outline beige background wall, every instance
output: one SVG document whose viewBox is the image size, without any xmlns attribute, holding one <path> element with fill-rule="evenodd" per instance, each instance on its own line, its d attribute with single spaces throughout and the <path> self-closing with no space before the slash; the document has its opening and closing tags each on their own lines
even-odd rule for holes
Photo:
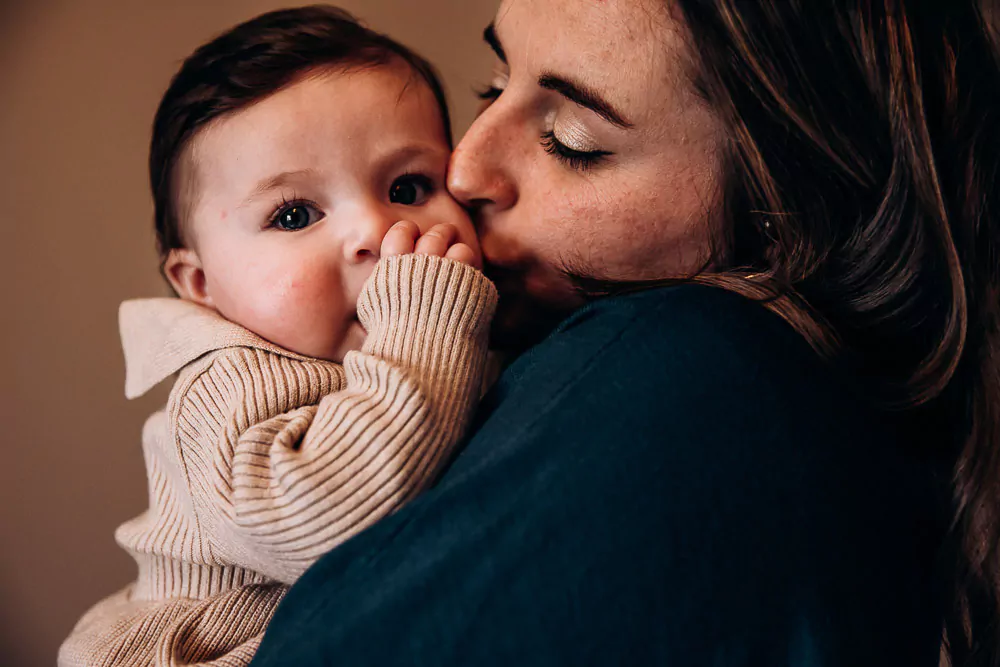
<svg viewBox="0 0 1000 667">
<path fill-rule="evenodd" d="M 198 44 L 234 23 L 284 4 L 262 0 L 0 0 L 0 264 L 0 424 L 0 666 L 53 665 L 58 644 L 87 606 L 133 578 L 134 564 L 113 542 L 113 528 L 145 507 L 145 479 L 139 443 L 141 423 L 165 398 L 164 390 L 128 404 L 123 396 L 123 366 L 116 329 L 116 306 L 125 298 L 164 293 L 156 269 L 145 166 L 149 127 L 158 99 L 181 60 Z M 342 0 L 340 4 L 429 57 L 442 71 L 453 102 L 457 137 L 468 127 L 474 111 L 473 87 L 486 81 L 492 59 L 479 37 L 498 0 Z"/>
</svg>

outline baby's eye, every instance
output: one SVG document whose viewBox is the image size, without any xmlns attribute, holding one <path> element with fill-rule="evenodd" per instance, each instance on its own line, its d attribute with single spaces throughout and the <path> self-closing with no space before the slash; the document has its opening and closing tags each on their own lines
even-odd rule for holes
<svg viewBox="0 0 1000 667">
<path fill-rule="evenodd" d="M 423 175 L 412 174 L 403 176 L 395 180 L 390 188 L 389 197 L 391 203 L 409 206 L 416 206 L 424 203 L 433 190 L 433 183 L 429 177 Z"/>
<path fill-rule="evenodd" d="M 312 205 L 304 202 L 291 202 L 282 206 L 277 212 L 272 220 L 272 226 L 282 230 L 295 231 L 303 229 L 324 218 L 324 214 Z"/>
</svg>

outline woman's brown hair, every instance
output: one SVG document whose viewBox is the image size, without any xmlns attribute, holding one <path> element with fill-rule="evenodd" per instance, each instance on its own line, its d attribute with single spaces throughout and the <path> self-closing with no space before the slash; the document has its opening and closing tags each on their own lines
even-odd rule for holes
<svg viewBox="0 0 1000 667">
<path fill-rule="evenodd" d="M 384 66 L 397 62 L 409 67 L 419 85 L 427 85 L 438 102 L 446 135 L 450 138 L 450 119 L 444 90 L 436 71 L 430 63 L 401 44 L 362 25 L 346 11 L 326 4 L 271 11 L 234 27 L 203 45 L 187 58 L 163 95 L 154 119 L 149 158 L 149 178 L 154 201 L 156 238 L 161 262 L 171 249 L 183 247 L 182 221 L 176 207 L 174 172 L 184 148 L 197 131 L 220 116 L 240 110 L 275 93 L 311 72 L 331 68 L 347 70 Z"/>
<path fill-rule="evenodd" d="M 1000 274 L 1000 68 L 980 6 L 971 0 L 756 0 L 676 0 L 691 34 L 698 88 L 730 127 L 730 168 L 724 188 L 728 224 L 710 269 L 696 278 L 763 301 L 807 337 L 817 350 L 853 375 L 870 399 L 908 419 L 926 449 L 954 462 L 954 517 L 943 575 L 948 592 L 943 613 L 949 652 L 955 666 L 1000 665 Z"/>
</svg>

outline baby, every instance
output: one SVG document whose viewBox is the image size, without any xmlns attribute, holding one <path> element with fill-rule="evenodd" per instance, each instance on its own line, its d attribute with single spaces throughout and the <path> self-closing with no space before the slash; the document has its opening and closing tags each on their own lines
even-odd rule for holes
<svg viewBox="0 0 1000 667">
<path fill-rule="evenodd" d="M 440 83 L 426 61 L 333 8 L 314 7 L 271 12 L 238 26 L 195 51 L 172 81 L 155 118 L 149 165 L 163 272 L 179 298 L 138 300 L 124 303 L 119 318 L 126 361 L 126 396 L 136 397 L 178 372 L 165 409 L 148 419 L 142 437 L 149 484 L 149 510 L 120 527 L 115 538 L 138 562 L 138 580 L 86 612 L 60 650 L 59 665 L 243 665 L 249 663 L 274 610 L 289 585 L 318 557 L 411 499 L 435 479 L 467 425 L 481 385 L 488 325 L 496 303 L 496 291 L 477 269 L 479 249 L 469 218 L 443 187 L 451 148 L 448 115 Z"/>
</svg>

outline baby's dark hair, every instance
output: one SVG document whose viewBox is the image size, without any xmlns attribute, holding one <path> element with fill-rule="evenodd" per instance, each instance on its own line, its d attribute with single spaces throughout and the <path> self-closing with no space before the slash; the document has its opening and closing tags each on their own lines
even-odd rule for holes
<svg viewBox="0 0 1000 667">
<path fill-rule="evenodd" d="M 149 158 L 149 176 L 154 202 L 157 245 L 161 264 L 172 249 L 184 247 L 180 218 L 176 204 L 174 176 L 178 159 L 191 137 L 201 128 L 219 116 L 245 108 L 295 82 L 310 71 L 330 67 L 351 69 L 389 65 L 394 61 L 403 63 L 430 88 L 439 105 L 446 137 L 451 140 L 450 120 L 444 89 L 434 68 L 430 63 L 401 44 L 360 24 L 350 13 L 332 6 L 314 5 L 265 13 L 236 26 L 198 48 L 184 63 L 172 80 L 159 105 L 154 119 Z"/>
</svg>

